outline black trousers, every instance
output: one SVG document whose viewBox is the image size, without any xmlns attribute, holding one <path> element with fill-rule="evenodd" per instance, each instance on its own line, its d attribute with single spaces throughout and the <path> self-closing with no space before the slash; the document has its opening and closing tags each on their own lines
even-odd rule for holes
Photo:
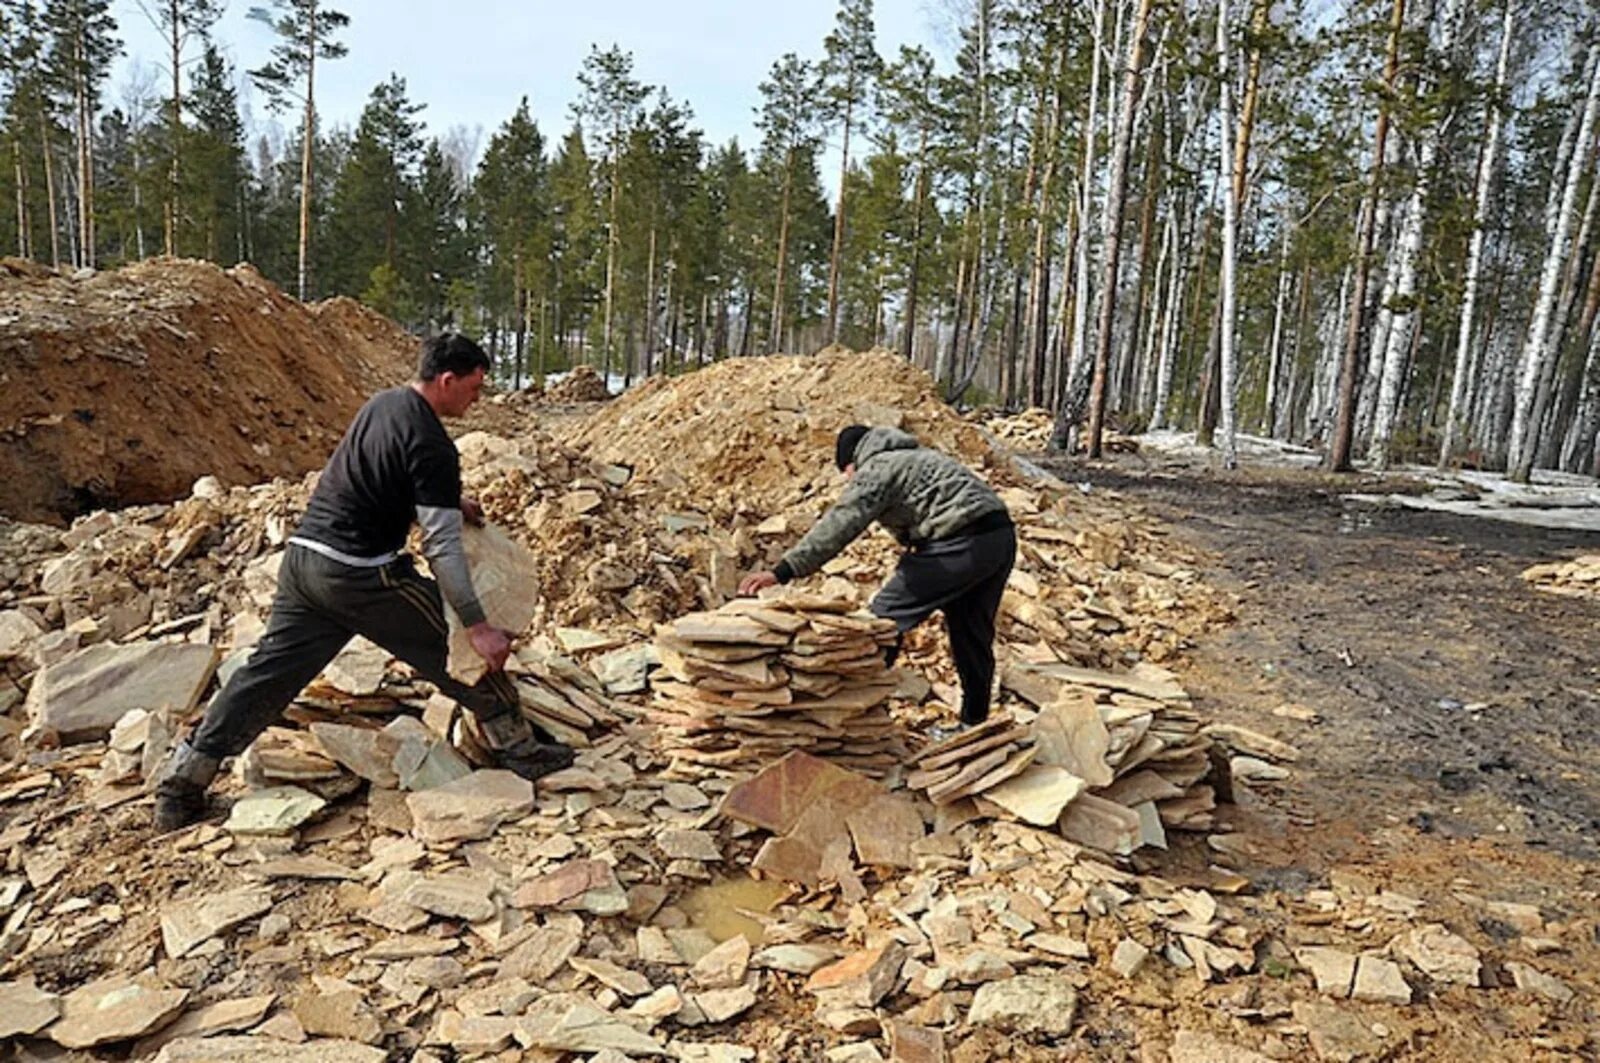
<svg viewBox="0 0 1600 1063">
<path fill-rule="evenodd" d="M 255 650 L 207 707 L 203 719 L 189 741 L 196 752 L 219 759 L 241 753 L 263 730 L 279 721 L 288 705 L 358 633 L 412 666 L 424 678 L 484 720 L 517 711 L 518 699 L 511 679 L 503 672 L 491 673 L 471 688 L 450 677 L 447 671 L 447 624 L 437 584 L 417 573 L 408 555 L 379 568 L 359 568 L 343 564 L 292 543 L 285 551 L 266 632 Z"/>
<path fill-rule="evenodd" d="M 904 553 L 892 577 L 869 604 L 874 615 L 894 620 L 901 635 L 915 627 L 937 610 L 942 610 L 962 688 L 961 720 L 968 725 L 983 723 L 988 717 L 995 670 L 994 650 L 995 620 L 1007 580 L 1016 556 L 1015 528 L 1008 526 L 976 534 L 940 540 Z"/>
</svg>

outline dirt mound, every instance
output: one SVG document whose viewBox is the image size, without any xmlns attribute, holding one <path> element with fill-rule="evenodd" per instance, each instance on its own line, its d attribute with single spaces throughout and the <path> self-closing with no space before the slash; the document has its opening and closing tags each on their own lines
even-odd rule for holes
<svg viewBox="0 0 1600 1063">
<path fill-rule="evenodd" d="M 650 379 L 593 416 L 574 438 L 578 446 L 587 446 L 597 459 L 633 465 L 641 475 L 670 485 L 680 481 L 719 519 L 755 509 L 767 512 L 785 508 L 837 479 L 832 460 L 836 431 L 849 424 L 895 425 L 971 464 L 999 471 L 1008 461 L 941 401 L 931 377 L 887 351 L 733 359 L 681 377 Z"/>
<path fill-rule="evenodd" d="M 301 474 L 322 464 L 349 418 L 372 389 L 404 380 L 410 368 L 413 341 L 397 326 L 345 299 L 310 308 L 287 296 L 247 265 L 228 270 L 197 261 L 160 259 L 109 272 L 70 276 L 8 262 L 0 270 L 0 376 L 11 397 L 0 431 L 0 513 L 18 520 L 58 520 L 99 507 L 170 500 L 185 495 L 196 478 L 210 473 L 230 484 Z"/>
</svg>

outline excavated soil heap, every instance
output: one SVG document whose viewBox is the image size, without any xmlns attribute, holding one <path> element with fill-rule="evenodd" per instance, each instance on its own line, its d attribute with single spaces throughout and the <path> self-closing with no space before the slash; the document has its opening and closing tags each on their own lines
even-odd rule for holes
<svg viewBox="0 0 1600 1063">
<path fill-rule="evenodd" d="M 23 521 L 58 521 L 94 508 L 168 500 L 184 496 L 197 478 L 210 473 L 227 483 L 240 484 L 302 474 L 324 462 L 347 422 L 371 390 L 406 379 L 416 342 L 395 324 L 345 298 L 307 307 L 286 295 L 246 264 L 226 271 L 199 261 L 158 259 L 78 279 L 14 259 L 0 260 L 0 377 L 10 397 L 0 423 L 0 515 Z"/>
</svg>

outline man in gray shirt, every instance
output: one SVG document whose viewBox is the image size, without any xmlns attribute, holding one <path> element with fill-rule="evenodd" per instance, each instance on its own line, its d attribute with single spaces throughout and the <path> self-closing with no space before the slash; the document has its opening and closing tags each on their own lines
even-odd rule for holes
<svg viewBox="0 0 1600 1063">
<path fill-rule="evenodd" d="M 260 644 L 209 705 L 195 732 L 178 744 L 157 786 L 154 822 L 159 831 L 175 830 L 204 816 L 206 791 L 224 758 L 238 754 L 281 716 L 294 697 L 359 633 L 381 646 L 472 712 L 501 764 L 531 781 L 573 763 L 568 747 L 541 741 L 521 713 L 514 682 L 502 671 L 511 649 L 508 633 L 489 624 L 474 589 L 462 541 L 463 522 L 482 523 L 477 502 L 462 496 L 459 454 L 439 419 L 460 416 L 478 399 L 490 361 L 476 342 L 454 333 L 424 341 L 416 381 L 375 394 L 359 411 L 319 478 L 305 515 L 285 550 L 270 619 Z M 470 688 L 447 674 L 447 600 L 491 671 Z M 403 547 L 413 522 L 422 526 L 423 549 L 437 582 L 418 575 Z"/>
<path fill-rule="evenodd" d="M 937 611 L 942 610 L 962 688 L 961 726 L 973 726 L 988 719 L 995 668 L 993 648 L 996 615 L 1016 553 L 1015 531 L 1006 506 L 988 485 L 956 459 L 920 444 L 914 436 L 895 428 L 852 425 L 839 432 L 834 460 L 850 481 L 839 500 L 773 569 L 751 573 L 739 585 L 744 595 L 818 571 L 876 520 L 906 549 L 892 577 L 869 604 L 873 614 L 894 620 L 901 636 Z M 891 665 L 898 650 L 898 641 L 888 654 Z"/>
</svg>

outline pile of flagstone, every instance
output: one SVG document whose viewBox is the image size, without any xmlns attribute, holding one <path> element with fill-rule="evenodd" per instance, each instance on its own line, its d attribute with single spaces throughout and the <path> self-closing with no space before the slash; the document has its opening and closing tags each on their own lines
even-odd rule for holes
<svg viewBox="0 0 1600 1063">
<path fill-rule="evenodd" d="M 1532 566 L 1523 571 L 1522 578 L 1541 592 L 1576 597 L 1600 597 L 1600 555 L 1590 554 L 1580 556 L 1568 561 L 1545 563 Z"/>
<path fill-rule="evenodd" d="M 1057 829 L 1070 840 L 1111 854 L 1126 855 L 1145 845 L 1166 848 L 1166 828 L 1208 830 L 1218 795 L 1211 781 L 1213 735 L 1203 731 L 1186 693 L 1169 672 L 1149 664 L 1121 674 L 1048 663 L 1018 662 L 1006 669 L 1002 684 L 1034 706 L 996 715 L 982 725 L 922 749 L 912 761 L 907 784 L 956 817 L 989 816 Z"/>
<path fill-rule="evenodd" d="M 769 597 L 734 601 L 717 610 L 689 614 L 659 628 L 654 646 L 664 674 L 655 678 L 652 720 L 660 726 L 661 740 L 676 769 L 690 775 L 753 769 L 798 749 L 869 774 L 881 774 L 902 760 L 894 723 L 886 707 L 898 680 L 885 664 L 884 647 L 894 640 L 894 623 L 857 611 L 850 599 L 784 591 Z"/>
</svg>

